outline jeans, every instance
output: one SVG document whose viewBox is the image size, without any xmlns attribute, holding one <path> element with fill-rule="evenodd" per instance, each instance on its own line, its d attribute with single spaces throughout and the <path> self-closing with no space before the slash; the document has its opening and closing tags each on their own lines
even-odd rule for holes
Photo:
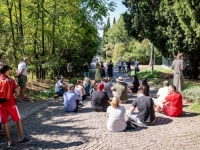
<svg viewBox="0 0 200 150">
<path fill-rule="evenodd" d="M 89 77 L 89 72 L 84 72 L 84 77 Z"/>
</svg>

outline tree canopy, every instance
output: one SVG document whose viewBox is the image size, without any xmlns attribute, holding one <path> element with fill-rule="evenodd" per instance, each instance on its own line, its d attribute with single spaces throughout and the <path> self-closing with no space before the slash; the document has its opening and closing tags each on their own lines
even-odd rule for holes
<svg viewBox="0 0 200 150">
<path fill-rule="evenodd" d="M 72 61 L 74 62 L 74 67 L 77 72 L 80 72 L 82 68 L 80 66 L 85 61 L 91 61 L 92 57 L 96 54 L 99 43 L 99 39 L 97 30 L 100 22 L 109 14 L 109 11 L 113 11 L 115 7 L 115 3 L 114 2 L 87 0 L 75 0 L 71 1 L 65 0 L 2 0 L 0 3 L 0 46 L 5 58 L 5 62 L 15 68 L 17 64 L 21 61 L 24 56 L 29 56 L 31 60 L 28 69 L 35 73 L 37 78 L 45 78 L 45 76 L 49 74 L 51 75 L 56 74 L 59 70 L 63 70 L 65 75 L 66 66 L 67 62 Z"/>
<path fill-rule="evenodd" d="M 147 0 L 138 1 L 136 0 L 124 0 L 123 3 L 129 10 L 123 15 L 125 23 L 125 28 L 127 31 L 129 36 L 133 37 L 139 41 L 141 41 L 146 38 L 150 40 L 161 53 L 165 56 L 170 56 L 172 57 L 178 53 L 181 52 L 190 56 L 190 59 L 195 58 L 196 60 L 195 62 L 191 60 L 191 65 L 193 72 L 197 72 L 192 76 L 197 79 L 198 73 L 198 61 L 200 57 L 200 53 L 199 48 L 200 44 L 199 35 L 199 22 L 200 18 L 199 13 L 200 13 L 199 2 L 198 0 L 190 0 L 192 1 L 185 0 L 181 1 L 177 0 L 153 0 L 155 1 Z"/>
</svg>

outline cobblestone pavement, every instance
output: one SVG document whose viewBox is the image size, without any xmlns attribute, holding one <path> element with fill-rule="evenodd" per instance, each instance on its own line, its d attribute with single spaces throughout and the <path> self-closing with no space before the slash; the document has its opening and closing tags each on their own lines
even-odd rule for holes
<svg viewBox="0 0 200 150">
<path fill-rule="evenodd" d="M 138 150 L 142 149 L 149 150 L 157 149 L 172 150 L 180 150 L 185 149 L 196 150 L 200 149 L 200 119 L 198 115 L 187 111 L 187 107 L 185 104 L 183 116 L 175 118 L 156 113 L 156 122 L 154 126 L 143 127 L 139 127 L 136 129 L 128 130 L 118 133 L 109 132 L 106 128 L 106 122 L 108 118 L 105 112 L 93 112 L 89 101 L 85 100 L 85 106 L 80 109 L 78 113 L 67 113 L 63 111 L 62 97 L 59 100 L 43 109 L 34 113 L 22 121 L 25 134 L 31 138 L 30 142 L 23 144 L 18 144 L 14 147 L 8 149 L 18 150 L 16 149 L 25 150 L 40 150 L 44 149 L 73 150 Z M 18 140 L 16 127 L 14 125 L 10 130 L 10 132 L 14 141 Z M 129 95 L 129 103 L 122 105 L 127 109 L 129 109 L 132 101 L 135 97 L 135 95 Z M 0 140 L 0 149 L 5 149 L 6 140 L 5 137 Z M 152 97 L 156 93 L 156 89 L 151 88 L 151 93 Z M 130 82 L 130 78 L 126 77 L 126 81 Z"/>
</svg>

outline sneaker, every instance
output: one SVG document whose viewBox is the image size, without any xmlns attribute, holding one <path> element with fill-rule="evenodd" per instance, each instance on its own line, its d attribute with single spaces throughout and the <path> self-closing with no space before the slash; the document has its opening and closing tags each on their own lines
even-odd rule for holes
<svg viewBox="0 0 200 150">
<path fill-rule="evenodd" d="M 7 147 L 9 147 L 15 146 L 15 143 L 13 141 L 10 145 L 8 142 Z"/>
<path fill-rule="evenodd" d="M 84 106 L 84 104 L 80 103 L 79 102 L 79 106 L 82 107 Z"/>
<path fill-rule="evenodd" d="M 25 138 L 21 141 L 18 142 L 20 143 L 25 143 L 29 141 L 30 139 L 31 138 L 23 137 Z"/>
<path fill-rule="evenodd" d="M 29 102 L 29 99 L 26 97 L 20 99 L 22 100 L 20 101 Z"/>
</svg>

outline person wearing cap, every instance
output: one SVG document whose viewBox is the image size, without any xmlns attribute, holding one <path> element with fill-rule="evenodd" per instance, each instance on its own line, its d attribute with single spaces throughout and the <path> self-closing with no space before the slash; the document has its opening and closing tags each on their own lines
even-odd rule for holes
<svg viewBox="0 0 200 150">
<path fill-rule="evenodd" d="M 123 77 L 119 76 L 117 80 L 116 78 L 117 84 L 116 84 L 110 89 L 113 91 L 113 95 L 119 98 L 121 103 L 126 103 L 128 101 L 127 88 L 127 83 L 125 83 Z"/>
<path fill-rule="evenodd" d="M 65 91 L 63 95 L 64 103 L 64 108 L 66 112 L 77 112 L 78 110 L 78 108 L 80 100 L 82 100 L 82 99 L 79 95 L 74 92 L 74 90 L 75 86 L 73 84 L 69 84 L 68 86 L 68 90 L 66 93 Z"/>
<path fill-rule="evenodd" d="M 9 117 L 10 116 L 14 122 L 16 122 L 17 127 L 19 136 L 19 143 L 24 143 L 29 141 L 30 140 L 28 137 L 24 137 L 23 132 L 22 126 L 21 119 L 18 109 L 17 104 L 16 106 L 15 96 L 18 96 L 19 94 L 19 89 L 17 84 L 13 79 L 9 77 L 9 72 L 10 68 L 8 65 L 4 64 L 5 65 L 0 66 L 0 71 L 1 75 L 0 76 L 0 80 L 7 80 L 7 85 L 11 84 L 10 85 L 10 92 L 8 90 L 7 93 L 12 93 L 11 94 L 9 100 L 4 101 L 6 102 L 1 102 L 0 105 L 0 113 L 1 119 L 3 126 L 4 133 L 8 141 L 7 145 L 10 147 L 15 145 L 10 136 L 8 125 L 8 121 Z M 8 87 L 7 90 L 9 89 Z"/>
<path fill-rule="evenodd" d="M 59 80 L 55 85 L 55 93 L 59 95 L 63 95 L 64 91 L 67 91 L 67 84 L 68 83 L 64 82 L 64 78 L 62 75 Z"/>
<path fill-rule="evenodd" d="M 28 75 L 27 69 L 28 71 L 27 65 L 29 61 L 29 58 L 27 57 L 25 57 L 22 62 L 19 63 L 18 66 L 17 74 L 18 78 L 18 83 L 20 87 L 20 92 L 22 97 L 21 100 L 26 101 L 28 101 L 28 99 L 25 95 L 26 86 L 27 80 L 27 73 Z"/>
<path fill-rule="evenodd" d="M 99 83 L 97 87 L 97 90 L 92 92 L 91 99 L 91 101 L 92 109 L 97 112 L 106 112 L 107 108 L 111 105 L 109 104 L 110 100 L 108 94 L 104 92 L 104 87 L 103 83 Z"/>
</svg>

